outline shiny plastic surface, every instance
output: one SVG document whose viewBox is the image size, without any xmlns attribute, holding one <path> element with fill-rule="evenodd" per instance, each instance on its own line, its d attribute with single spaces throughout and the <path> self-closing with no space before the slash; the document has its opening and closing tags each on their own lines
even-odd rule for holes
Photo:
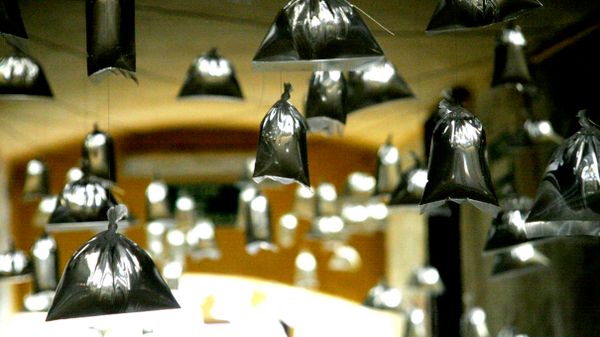
<svg viewBox="0 0 600 337">
<path fill-rule="evenodd" d="M 54 211 L 57 203 L 57 196 L 47 196 L 42 199 L 39 203 L 33 216 L 32 222 L 35 227 L 40 228 L 45 228 L 48 222 L 50 217 Z"/>
<path fill-rule="evenodd" d="M 236 217 L 236 227 L 241 230 L 245 230 L 248 221 L 247 218 L 247 209 L 249 206 L 249 204 L 255 196 L 259 193 L 257 185 L 252 182 L 241 185 L 240 191 L 238 197 L 238 207 Z"/>
<path fill-rule="evenodd" d="M 526 243 L 512 248 L 511 250 L 498 253 L 495 257 L 493 263 L 491 279 L 496 280 L 502 280 L 506 278 L 516 278 L 528 273 L 537 272 L 549 268 L 550 264 L 550 260 L 532 245 Z"/>
<path fill-rule="evenodd" d="M 304 118 L 289 101 L 291 85 L 286 82 L 284 92 L 280 100 L 268 111 L 261 123 L 253 180 L 258 183 L 266 179 L 270 179 L 283 184 L 289 184 L 297 182 L 305 186 L 310 187 L 307 153 L 307 144 L 306 135 L 308 127 Z"/>
<path fill-rule="evenodd" d="M 475 307 L 464 313 L 461 319 L 461 337 L 492 337 L 487 326 L 486 317 L 485 311 L 481 308 Z"/>
<path fill-rule="evenodd" d="M 373 287 L 369 291 L 367 295 L 362 304 L 367 307 L 377 309 L 386 310 L 390 310 L 395 311 L 400 309 L 403 302 L 403 295 L 400 289 L 390 287 L 387 281 L 382 279 Z"/>
<path fill-rule="evenodd" d="M 86 18 L 87 64 L 88 76 L 92 79 L 98 80 L 110 73 L 120 74 L 137 82 L 135 74 L 136 68 L 135 41 L 135 11 L 134 0 L 86 0 Z"/>
<path fill-rule="evenodd" d="M 512 20 L 527 12 L 543 6 L 538 0 L 439 0 L 438 4 L 434 12 L 426 29 L 428 33 L 442 32 L 463 30 L 486 26 L 492 24 Z"/>
<path fill-rule="evenodd" d="M 590 235 L 596 235 L 600 230 L 600 168 L 599 164 L 600 148 L 600 130 L 587 119 L 584 112 L 580 112 L 579 116 L 581 127 L 579 131 L 565 141 L 555 152 L 551 158 L 540 186 L 532 209 L 527 218 L 526 231 L 528 238 L 548 236 L 585 234 Z"/>
<path fill-rule="evenodd" d="M 422 292 L 432 296 L 436 296 L 440 295 L 444 292 L 445 288 L 442 280 L 437 269 L 431 266 L 425 267 L 420 267 L 413 270 L 409 278 L 408 285 L 409 289 L 418 292 Z"/>
<path fill-rule="evenodd" d="M 400 154 L 398 148 L 392 144 L 392 138 L 390 135 L 385 143 L 379 147 L 377 154 L 376 171 L 375 175 L 376 179 L 375 194 L 380 195 L 384 194 L 388 195 L 392 193 L 400 183 L 402 178 L 401 161 Z"/>
<path fill-rule="evenodd" d="M 216 48 L 214 48 L 208 52 L 197 57 L 189 67 L 185 81 L 178 95 L 178 98 L 207 98 L 216 97 L 234 99 L 243 99 L 242 92 L 233 66 L 230 61 L 219 54 Z"/>
<path fill-rule="evenodd" d="M 315 196 L 316 204 L 316 216 L 320 217 L 323 216 L 332 216 L 338 214 L 338 208 L 337 204 L 338 200 L 338 197 L 335 185 L 327 182 L 323 182 L 317 187 Z"/>
<path fill-rule="evenodd" d="M 346 97 L 346 81 L 341 71 L 318 71 L 314 72 L 310 80 L 305 109 L 305 116 L 311 133 L 321 133 L 330 136 L 342 136 L 346 119 L 346 111 L 345 107 Z"/>
<path fill-rule="evenodd" d="M 12 245 L 9 250 L 0 253 L 0 282 L 4 281 L 8 281 L 12 283 L 19 283 L 27 281 L 32 271 L 32 266 L 29 257 L 22 251 L 16 249 Z"/>
<path fill-rule="evenodd" d="M 26 39 L 28 38 L 24 24 L 21 15 L 20 9 L 17 0 L 0 0 L 0 35 L 7 34 Z"/>
<path fill-rule="evenodd" d="M 527 238 L 525 230 L 525 220 L 533 202 L 532 200 L 526 197 L 520 197 L 515 195 L 501 201 L 501 210 L 492 221 L 484 249 L 484 253 L 492 253 L 501 250 L 509 249 L 514 246 L 526 242 Z"/>
<path fill-rule="evenodd" d="M 146 213 L 146 218 L 148 221 L 162 219 L 167 219 L 172 217 L 168 197 L 168 186 L 164 180 L 154 179 L 147 187 L 145 191 Z"/>
<path fill-rule="evenodd" d="M 117 201 L 108 187 L 106 181 L 91 175 L 84 175 L 81 179 L 72 183 L 68 183 L 58 197 L 57 202 L 46 229 L 48 232 L 68 230 L 80 230 L 98 228 L 103 228 L 107 223 L 106 213 L 110 207 L 117 205 Z M 129 221 L 123 221 L 122 225 L 129 225 Z"/>
<path fill-rule="evenodd" d="M 49 195 L 49 174 L 47 165 L 42 161 L 38 159 L 32 159 L 27 163 L 22 195 L 24 201 L 35 201 Z"/>
<path fill-rule="evenodd" d="M 95 125 L 94 130 L 85 137 L 82 146 L 82 159 L 83 163 L 87 164 L 87 169 L 90 174 L 100 178 L 115 182 L 117 181 L 115 155 L 113 138 L 109 134 L 99 130 L 97 125 Z"/>
<path fill-rule="evenodd" d="M 47 321 L 62 319 L 144 311 L 179 308 L 180 307 L 148 254 L 135 243 L 117 232 L 117 222 L 127 216 L 127 208 L 120 205 L 110 209 L 106 215 L 109 221 L 108 229 L 98 234 L 92 238 L 76 251 L 69 261 L 58 286 L 54 300 L 46 318 Z"/>
<path fill-rule="evenodd" d="M 496 41 L 494 61 L 494 69 L 492 83 L 492 87 L 504 85 L 509 85 L 514 86 L 518 85 L 525 86 L 531 84 L 532 80 L 524 51 L 526 44 L 526 40 L 519 26 L 511 25 L 502 30 Z"/>
<path fill-rule="evenodd" d="M 249 255 L 256 255 L 261 250 L 267 250 L 276 251 L 277 247 L 273 243 L 273 238 L 271 218 L 271 212 L 269 200 L 259 191 L 252 200 L 251 200 L 246 209 L 247 213 L 247 223 L 245 228 L 246 238 L 246 250 Z"/>
<path fill-rule="evenodd" d="M 413 152 L 414 164 L 407 172 L 402 173 L 402 178 L 391 196 L 388 206 L 391 208 L 405 206 L 414 206 L 418 205 L 423 195 L 427 182 L 428 170 L 424 163 Z"/>
<path fill-rule="evenodd" d="M 412 308 L 406 311 L 406 326 L 402 337 L 428 337 L 425 312 L 419 308 Z"/>
<path fill-rule="evenodd" d="M 296 241 L 296 237 L 299 221 L 295 215 L 290 213 L 286 213 L 280 217 L 278 223 L 278 227 L 276 232 L 278 245 L 284 248 L 291 248 L 295 245 Z"/>
<path fill-rule="evenodd" d="M 487 212 L 495 214 L 498 210 L 498 202 L 494 192 L 486 156 L 486 143 L 485 132 L 481 123 L 475 116 L 465 109 L 459 106 L 444 100 L 440 103 L 440 110 L 445 110 L 442 118 L 435 127 L 432 138 L 428 172 L 428 181 L 420 204 L 421 210 L 425 212 L 438 207 L 449 201 L 460 203 L 468 201 L 481 210 Z"/>
<path fill-rule="evenodd" d="M 302 185 L 298 185 L 295 191 L 294 195 L 293 208 L 293 212 L 297 217 L 305 219 L 311 219 L 315 216 L 316 208 L 315 198 L 315 194 L 313 190 Z"/>
<path fill-rule="evenodd" d="M 58 249 L 55 239 L 46 233 L 44 233 L 35 241 L 31 249 L 31 258 L 33 269 L 33 292 L 36 293 L 44 291 L 54 291 L 56 288 L 60 277 Z"/>
<path fill-rule="evenodd" d="M 192 258 L 197 261 L 206 259 L 213 260 L 218 260 L 221 256 L 221 252 L 218 246 L 216 235 L 215 225 L 211 220 L 206 218 L 207 219 L 199 219 L 194 225 L 186 234 L 186 239 L 188 246 L 188 250 Z"/>
<path fill-rule="evenodd" d="M 348 97 L 346 106 L 349 113 L 375 105 L 401 99 L 414 97 L 413 92 L 393 64 L 387 60 L 381 60 L 348 72 L 347 86 L 348 90 Z"/>
<path fill-rule="evenodd" d="M 351 69 L 363 64 L 379 60 L 383 57 L 383 51 L 353 6 L 345 0 L 290 0 L 277 15 L 275 21 L 263 40 L 253 60 L 253 67 L 258 70 L 336 70 Z"/>
<path fill-rule="evenodd" d="M 0 57 L 0 99 L 30 100 L 44 98 L 52 98 L 53 94 L 41 65 L 34 59 L 30 56 L 19 50 L 16 49 L 8 55 Z"/>
</svg>

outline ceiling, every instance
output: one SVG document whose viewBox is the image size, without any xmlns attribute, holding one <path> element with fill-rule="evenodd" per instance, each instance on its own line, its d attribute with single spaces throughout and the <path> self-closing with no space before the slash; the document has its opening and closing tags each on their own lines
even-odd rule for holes
<svg viewBox="0 0 600 337">
<path fill-rule="evenodd" d="M 32 156 L 44 149 L 80 138 L 91 129 L 94 122 L 114 134 L 138 131 L 195 126 L 207 128 L 257 128 L 266 111 L 280 96 L 283 81 L 293 83 L 292 101 L 301 111 L 310 73 L 304 72 L 252 72 L 251 61 L 257 48 L 278 11 L 286 2 L 281 0 L 169 0 L 136 0 L 136 47 L 139 84 L 121 77 L 113 76 L 97 84 L 91 83 L 86 77 L 85 38 L 85 0 L 23 0 L 18 3 L 30 38 L 27 44 L 28 51 L 42 64 L 56 98 L 46 101 L 14 101 L 0 100 L 0 156 L 5 160 L 25 156 Z M 492 71 L 494 39 L 501 25 L 473 31 L 429 36 L 423 32 L 436 5 L 436 0 L 367 1 L 355 0 L 355 4 L 396 34 L 392 37 L 371 21 L 365 18 L 385 52 L 387 58 L 393 62 L 416 94 L 416 98 L 393 102 L 356 112 L 348 118 L 345 140 L 375 147 L 383 142 L 388 134 L 394 134 L 394 143 L 405 148 L 414 148 L 419 151 L 421 125 L 443 88 L 458 83 L 469 86 L 475 93 L 488 90 Z M 234 63 L 246 100 L 242 103 L 215 101 L 177 101 L 176 97 L 192 59 L 215 46 Z M 581 19 L 589 9 L 588 1 L 544 0 L 544 7 L 518 20 L 532 47 L 549 38 L 557 31 Z M 5 55 L 10 49 L 5 42 L 0 42 L 0 52 Z"/>
</svg>

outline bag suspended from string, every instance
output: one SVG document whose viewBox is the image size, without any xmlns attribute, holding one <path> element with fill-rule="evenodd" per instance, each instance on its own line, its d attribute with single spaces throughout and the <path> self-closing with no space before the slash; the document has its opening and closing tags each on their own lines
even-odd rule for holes
<svg viewBox="0 0 600 337">
<path fill-rule="evenodd" d="M 427 212 L 444 204 L 448 201 L 459 203 L 467 201 L 483 211 L 495 214 L 499 210 L 497 198 L 494 191 L 486 155 L 486 141 L 484 129 L 480 121 L 471 113 L 462 107 L 445 100 L 441 100 L 440 109 L 443 117 L 437 124 L 433 132 L 429 162 L 427 182 L 420 205 L 423 212 Z"/>
<path fill-rule="evenodd" d="M 109 222 L 107 230 L 96 235 L 75 252 L 69 261 L 57 288 L 56 294 L 45 321 L 72 318 L 179 308 L 179 306 L 149 255 L 135 243 L 117 232 L 117 222 L 127 216 L 127 208 L 121 204 L 109 209 L 107 215 Z"/>
<path fill-rule="evenodd" d="M 544 6 L 537 0 L 440 0 L 434 12 L 426 29 L 427 33 L 433 33 L 463 30 L 490 25 L 495 23 L 513 20 L 523 14 L 532 10 Z"/>
<path fill-rule="evenodd" d="M 584 111 L 581 111 L 578 116 L 581 127 L 579 131 L 565 141 L 555 152 L 551 158 L 540 186 L 533 206 L 527 218 L 526 231 L 528 238 L 568 235 L 596 235 L 600 230 L 600 167 L 599 163 L 600 149 L 600 130 L 587 119 Z"/>
<path fill-rule="evenodd" d="M 103 78 L 110 72 L 120 74 L 137 82 L 135 74 L 136 68 L 135 35 L 135 7 L 134 0 L 86 0 L 86 13 L 87 61 L 88 76 L 92 79 L 99 80 Z"/>
<path fill-rule="evenodd" d="M 283 184 L 289 184 L 296 182 L 310 188 L 308 165 L 306 133 L 308 128 L 305 120 L 295 107 L 288 101 L 290 97 L 291 84 L 286 83 L 281 99 L 273 105 L 262 121 L 260 131 L 253 178 L 256 183 L 260 183 L 266 179 L 270 179 Z"/>
</svg>

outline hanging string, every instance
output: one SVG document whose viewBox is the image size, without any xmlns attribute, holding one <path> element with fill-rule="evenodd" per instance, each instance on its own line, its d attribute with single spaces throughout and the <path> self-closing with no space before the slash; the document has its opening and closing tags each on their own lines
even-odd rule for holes
<svg viewBox="0 0 600 337">
<path fill-rule="evenodd" d="M 107 132 L 110 131 L 110 75 L 107 79 Z"/>
</svg>

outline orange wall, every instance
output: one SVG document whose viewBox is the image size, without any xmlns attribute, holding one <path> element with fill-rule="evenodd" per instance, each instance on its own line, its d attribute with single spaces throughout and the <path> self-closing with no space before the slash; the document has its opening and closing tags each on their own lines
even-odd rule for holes
<svg viewBox="0 0 600 337">
<path fill-rule="evenodd" d="M 243 233 L 234 229 L 218 229 L 217 237 L 223 256 L 219 261 L 190 262 L 189 270 L 251 276 L 292 284 L 293 280 L 294 260 L 299 248 L 309 247 L 316 257 L 319 264 L 318 274 L 321 291 L 341 296 L 351 300 L 361 301 L 370 287 L 384 274 L 384 252 L 383 237 L 381 233 L 353 237 L 350 242 L 362 255 L 363 265 L 357 273 L 346 273 L 329 271 L 326 265 L 330 254 L 322 249 L 318 242 L 307 242 L 302 239 L 309 226 L 308 222 L 301 222 L 298 237 L 299 245 L 290 249 L 280 249 L 278 253 L 262 252 L 255 256 L 245 254 Z M 117 153 L 117 166 L 126 155 L 169 151 L 194 152 L 233 150 L 254 150 L 258 137 L 257 131 L 195 129 L 191 128 L 143 133 L 131 133 L 115 137 Z M 375 165 L 375 150 L 358 147 L 339 140 L 310 136 L 309 141 L 309 159 L 312 186 L 325 181 L 334 183 L 341 192 L 346 176 L 353 171 L 373 172 Z M 10 167 L 10 187 L 12 203 L 12 226 L 18 249 L 29 249 L 42 229 L 32 227 L 31 223 L 36 204 L 25 203 L 20 199 L 27 157 L 13 161 Z M 62 188 L 66 171 L 77 164 L 80 156 L 80 143 L 72 143 L 39 155 L 49 166 L 52 192 L 57 194 Z M 144 216 L 144 191 L 151 178 L 138 178 L 124 177 L 118 172 L 118 185 L 126 191 L 123 202 L 127 204 L 130 210 L 140 218 Z M 63 268 L 71 255 L 80 245 L 92 236 L 92 232 L 55 233 L 61 255 L 61 268 Z M 277 220 L 280 215 L 290 210 L 295 186 L 287 186 L 265 191 L 271 202 L 273 221 Z M 143 246 L 146 242 L 142 225 L 126 231 L 126 235 Z M 27 286 L 22 286 L 17 296 L 22 296 L 27 291 Z"/>
</svg>

